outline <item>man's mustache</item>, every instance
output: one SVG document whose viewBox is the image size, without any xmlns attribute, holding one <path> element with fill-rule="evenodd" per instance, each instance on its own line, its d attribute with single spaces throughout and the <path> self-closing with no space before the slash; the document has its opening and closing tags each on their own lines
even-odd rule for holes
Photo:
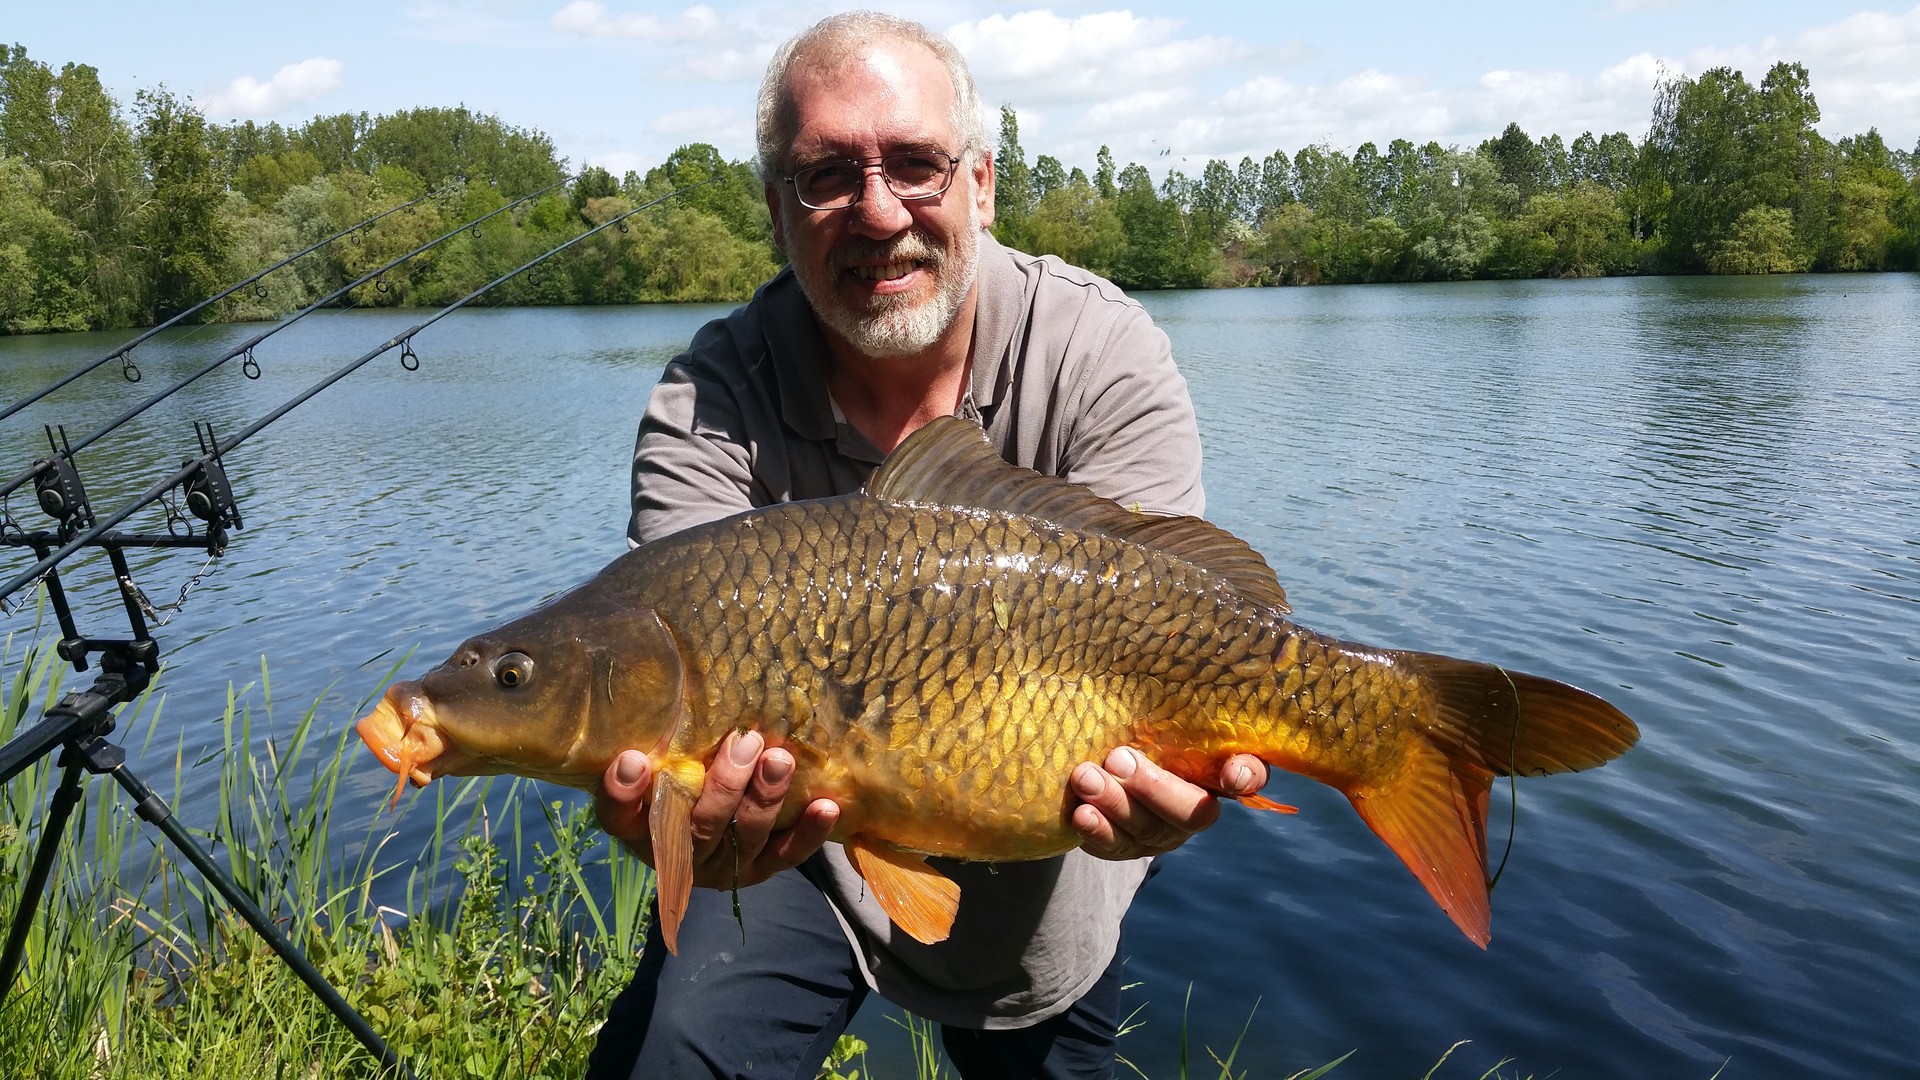
<svg viewBox="0 0 1920 1080">
<path fill-rule="evenodd" d="M 939 269 L 945 262 L 945 251 L 928 237 L 916 230 L 888 241 L 854 236 L 845 240 L 833 251 L 832 264 L 837 270 L 864 264 L 910 261 L 925 263 L 932 269 Z"/>
</svg>

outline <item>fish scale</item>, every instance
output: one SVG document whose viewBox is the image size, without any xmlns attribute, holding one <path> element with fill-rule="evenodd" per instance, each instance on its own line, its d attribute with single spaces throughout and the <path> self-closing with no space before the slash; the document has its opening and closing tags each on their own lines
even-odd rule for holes
<svg viewBox="0 0 1920 1080">
<path fill-rule="evenodd" d="M 972 424 L 947 417 L 912 435 L 857 495 L 766 507 L 657 540 L 622 556 L 593 579 L 528 615 L 472 639 L 421 680 L 396 683 L 358 729 L 385 764 L 420 784 L 438 775 L 513 772 L 594 788 L 621 749 L 645 750 L 655 765 L 650 817 L 663 935 L 671 948 L 692 882 L 692 804 L 728 733 L 751 729 L 792 750 L 797 766 L 780 818 L 787 823 L 816 797 L 840 804 L 835 835 L 894 922 L 923 942 L 943 939 L 959 907 L 958 887 L 923 860 L 925 854 L 998 862 L 1048 857 L 1077 845 L 1068 782 L 1073 767 L 1129 745 L 1180 777 L 1206 784 L 1239 752 L 1337 787 L 1473 941 L 1487 943 L 1486 802 L 1493 777 L 1590 768 L 1620 754 L 1638 737 L 1632 722 L 1598 697 L 1561 683 L 1465 660 L 1341 641 L 1293 624 L 1274 573 L 1246 544 L 1202 521 L 1137 514 L 1073 485 L 1004 464 Z M 1253 795 L 1248 805 L 1284 809 Z"/>
</svg>

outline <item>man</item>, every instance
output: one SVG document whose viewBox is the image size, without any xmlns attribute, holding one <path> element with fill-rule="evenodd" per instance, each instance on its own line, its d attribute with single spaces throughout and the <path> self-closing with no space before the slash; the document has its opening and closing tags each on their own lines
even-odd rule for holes
<svg viewBox="0 0 1920 1080">
<path fill-rule="evenodd" d="M 860 11 L 826 19 L 775 54 L 760 95 L 759 158 L 776 241 L 791 263 L 744 308 L 703 328 L 654 389 L 636 444 L 630 540 L 636 544 L 757 505 L 853 492 L 888 452 L 930 419 L 955 413 L 978 421 L 1007 460 L 1087 484 L 1106 496 L 1160 512 L 1200 513 L 1199 447 L 1191 406 L 1163 333 L 1112 285 L 1070 267 L 1006 250 L 982 230 L 993 222 L 994 176 L 979 99 L 963 60 L 946 40 L 904 20 Z M 693 811 L 695 890 L 673 957 L 651 936 L 634 983 L 612 1007 L 589 1069 L 592 1077 L 811 1076 L 870 988 L 942 1025 L 946 1052 L 966 1077 L 1110 1077 L 1120 989 L 1119 922 L 1151 863 L 1217 816 L 1215 798 L 1125 749 L 1074 769 L 1072 822 L 1085 844 L 1064 858 L 994 867 L 940 862 L 962 884 L 962 907 L 949 940 L 927 947 L 894 930 L 829 837 L 838 808 L 818 799 L 786 830 L 771 828 L 795 766 L 791 753 L 749 732 L 723 745 Z M 647 858 L 647 758 L 628 751 L 609 768 L 597 810 L 608 832 Z M 1257 760 L 1239 757 L 1224 767 L 1217 789 L 1236 795 L 1258 790 L 1267 776 Z"/>
</svg>

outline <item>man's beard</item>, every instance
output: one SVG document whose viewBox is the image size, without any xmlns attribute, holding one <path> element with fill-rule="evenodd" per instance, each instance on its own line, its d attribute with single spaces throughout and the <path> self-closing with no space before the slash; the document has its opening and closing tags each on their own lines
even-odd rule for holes
<svg viewBox="0 0 1920 1080">
<path fill-rule="evenodd" d="M 811 261 L 793 263 L 794 271 L 818 318 L 859 352 L 874 359 L 913 355 L 929 348 L 948 330 L 972 289 L 977 276 L 978 210 L 969 200 L 966 225 L 951 256 L 918 227 L 889 242 L 855 237 L 846 240 L 833 252 L 826 267 Z M 935 280 L 936 292 L 922 300 L 906 294 L 876 295 L 859 308 L 844 302 L 834 289 L 834 277 L 852 264 L 906 261 L 917 262 Z"/>
</svg>

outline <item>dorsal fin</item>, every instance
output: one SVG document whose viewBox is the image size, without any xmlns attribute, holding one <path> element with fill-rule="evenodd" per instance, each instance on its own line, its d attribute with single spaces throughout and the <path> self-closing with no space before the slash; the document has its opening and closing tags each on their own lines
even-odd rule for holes
<svg viewBox="0 0 1920 1080">
<path fill-rule="evenodd" d="M 1007 463 L 998 455 L 979 426 L 959 417 L 940 417 L 916 431 L 894 451 L 866 483 L 866 494 L 885 501 L 919 505 L 977 508 L 1041 519 L 1065 528 L 1117 538 L 1147 546 L 1222 576 L 1245 597 L 1283 613 L 1289 611 L 1284 592 L 1266 561 L 1245 542 L 1199 518 L 1134 512 L 1079 485 Z"/>
</svg>

